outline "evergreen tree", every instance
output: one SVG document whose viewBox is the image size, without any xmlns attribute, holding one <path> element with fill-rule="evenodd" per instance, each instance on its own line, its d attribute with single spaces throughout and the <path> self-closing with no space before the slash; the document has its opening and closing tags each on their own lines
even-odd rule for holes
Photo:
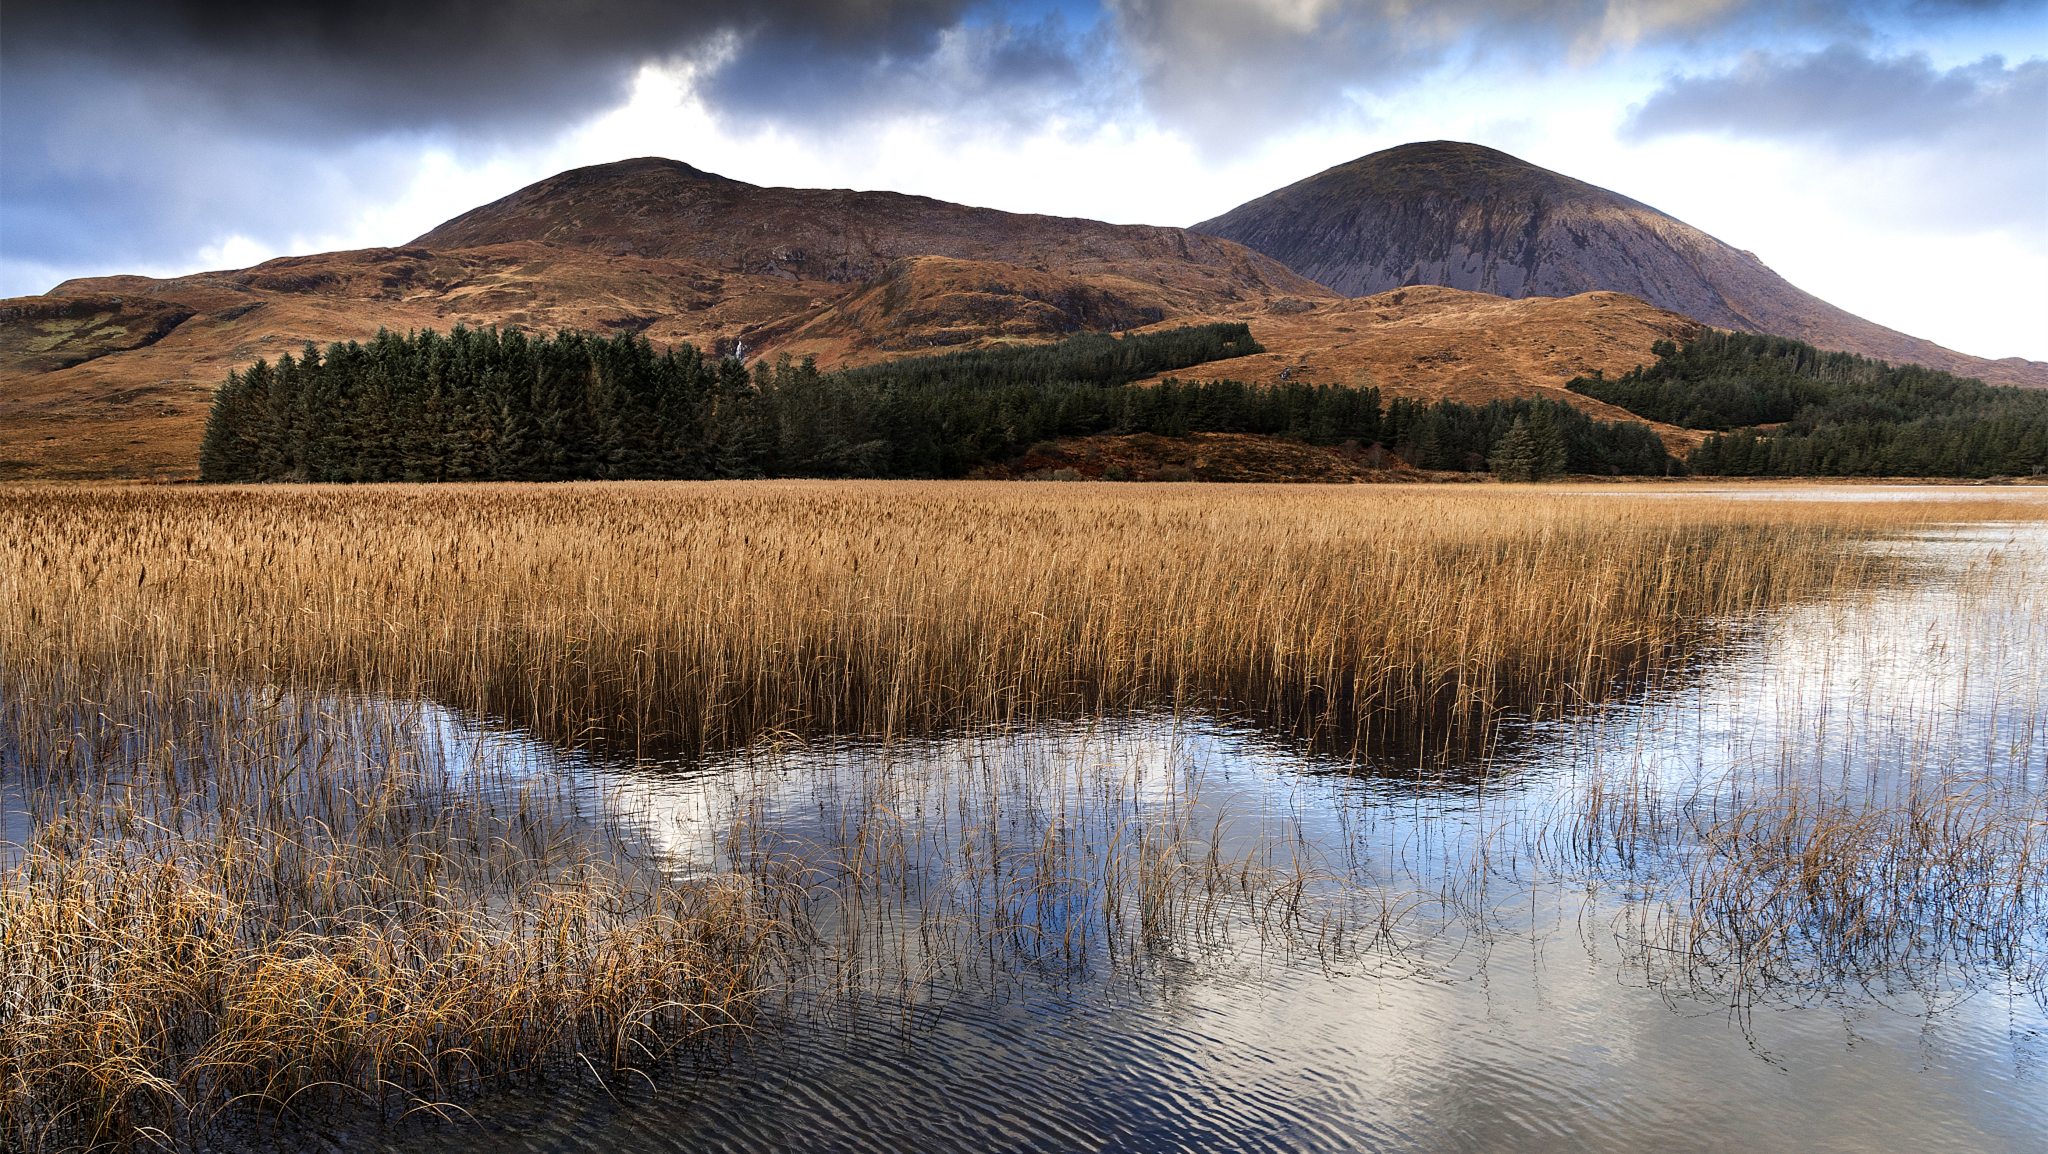
<svg viewBox="0 0 2048 1154">
<path fill-rule="evenodd" d="M 1450 455 L 1445 446 L 1445 438 L 1439 430 L 1440 421 L 1426 418 L 1421 424 L 1414 443 L 1413 464 L 1420 468 L 1432 470 L 1442 470 L 1448 468 Z"/>
<path fill-rule="evenodd" d="M 1526 428 L 1529 458 L 1529 479 L 1540 481 L 1566 472 L 1569 460 L 1565 441 L 1553 421 L 1551 403 L 1539 402 L 1532 407 Z"/>
<path fill-rule="evenodd" d="M 203 482 L 220 483 L 254 482 L 265 478 L 262 467 L 264 426 L 271 367 L 260 357 L 249 369 L 239 374 L 231 371 L 224 385 L 216 392 L 201 446 L 200 477 Z"/>
<path fill-rule="evenodd" d="M 1378 390 L 1289 383 L 1268 387 L 1227 380 L 1130 385 L 1127 379 L 1204 357 L 1234 357 L 1256 346 L 1240 324 L 1111 339 L 1093 335 L 1059 345 L 945 355 L 828 374 L 786 357 L 748 368 L 732 357 L 708 361 L 686 344 L 658 356 L 642 338 L 597 339 L 571 332 L 531 341 L 518 331 L 382 332 L 365 345 L 339 343 L 233 375 L 216 400 L 201 463 L 209 480 L 537 480 L 791 476 L 957 476 L 1055 437 L 1138 433 L 1241 432 L 1332 445 L 1414 435 L 1431 467 L 1454 468 L 1485 459 L 1514 425 L 1549 422 L 1573 469 L 1661 473 L 1669 460 L 1643 425 L 1596 422 L 1572 408 L 1522 400 L 1481 406 L 1397 399 L 1384 414 Z"/>
<path fill-rule="evenodd" d="M 1501 481 L 1508 482 L 1525 482 L 1534 479 L 1538 458 L 1538 449 L 1524 420 L 1517 418 L 1509 431 L 1498 443 L 1489 459 L 1490 468 Z"/>
<path fill-rule="evenodd" d="M 1735 475 L 1825 475 L 1988 476 L 1996 473 L 2025 474 L 2048 463 L 2048 391 L 1996 387 L 1915 365 L 1894 365 L 1846 353 L 1824 352 L 1794 340 L 1749 334 L 1708 332 L 1682 348 L 1666 340 L 1653 346 L 1658 362 L 1610 381 L 1599 375 L 1571 381 L 1570 388 L 1651 418 L 1718 432 L 1687 459 L 1693 472 Z M 1738 434 L 1761 425 L 1773 425 L 1766 433 Z"/>
</svg>

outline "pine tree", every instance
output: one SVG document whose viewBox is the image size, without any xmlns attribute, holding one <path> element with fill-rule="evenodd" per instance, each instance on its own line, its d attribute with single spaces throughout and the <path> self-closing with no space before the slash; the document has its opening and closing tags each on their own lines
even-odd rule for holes
<svg viewBox="0 0 2048 1154">
<path fill-rule="evenodd" d="M 1414 443 L 1413 462 L 1417 467 L 1430 470 L 1443 470 L 1450 467 L 1449 454 L 1444 444 L 1444 439 L 1439 430 L 1439 421 L 1427 419 L 1421 424 Z"/>
<path fill-rule="evenodd" d="M 706 424 L 706 438 L 715 475 L 727 479 L 747 479 L 763 475 L 762 464 L 769 452 L 770 436 L 764 427 L 759 395 L 745 366 L 736 358 L 727 357 L 720 364 Z"/>
<path fill-rule="evenodd" d="M 1489 465 L 1498 478 L 1505 482 L 1525 482 L 1532 479 L 1536 463 L 1536 449 L 1528 427 L 1523 420 L 1517 418 L 1508 433 L 1500 440 L 1489 460 Z"/>
<path fill-rule="evenodd" d="M 265 360 L 259 359 L 243 373 L 230 372 L 227 381 L 215 395 L 201 447 L 200 464 L 201 481 L 213 483 L 245 483 L 264 479 L 261 473 L 262 435 L 272 369 Z"/>
<path fill-rule="evenodd" d="M 1568 452 L 1564 438 L 1556 427 L 1549 404 L 1540 401 L 1533 405 L 1527 428 L 1530 450 L 1529 479 L 1539 481 L 1564 473 L 1568 464 Z"/>
</svg>

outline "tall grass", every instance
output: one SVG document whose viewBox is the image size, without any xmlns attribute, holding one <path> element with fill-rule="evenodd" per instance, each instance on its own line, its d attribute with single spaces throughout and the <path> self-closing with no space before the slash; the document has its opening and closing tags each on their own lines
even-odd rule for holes
<svg viewBox="0 0 2048 1154">
<path fill-rule="evenodd" d="M 398 1111 L 436 1108 L 477 1082 L 536 1076 L 570 1061 L 608 1073 L 649 1062 L 748 1023 L 776 942 L 773 921 L 737 878 L 674 883 L 640 866 L 576 814 L 547 780 L 498 781 L 481 759 L 452 757 L 414 709 L 358 700 L 295 701 L 280 694 L 142 679 L 138 701 L 101 679 L 94 697 L 59 703 L 38 729 L 11 698 L 7 806 L 29 834 L 0 863 L 0 1134 L 24 1148 L 194 1144 L 229 1106 L 256 1105 L 289 1114 L 343 1107 Z"/>
<path fill-rule="evenodd" d="M 27 701 L 53 698 L 46 681 L 79 669 L 202 669 L 233 683 L 333 686 L 435 698 L 513 722 L 551 741 L 651 750 L 734 748 L 768 732 L 899 735 L 994 719 L 1087 713 L 1164 700 L 1219 701 L 1351 735 L 1420 715 L 1475 721 L 1499 709 L 1600 694 L 1615 679 L 1669 657 L 1701 624 L 1869 577 L 1878 562 L 1829 548 L 1902 510 L 1741 509 L 1719 501 L 1620 502 L 1497 489 L 1455 494 L 1250 487 L 1208 489 L 808 483 L 675 485 L 629 484 L 531 489 L 507 486 L 196 491 L 12 491 L 0 500 L 9 690 Z"/>
<path fill-rule="evenodd" d="M 562 745 L 692 754 L 827 734 L 891 740 L 963 727 L 1163 706 L 1240 711 L 1343 748 L 1397 738 L 1425 754 L 1480 736 L 1502 712 L 1576 708 L 1652 679 L 1762 608 L 1866 585 L 1896 568 L 1855 543 L 1922 510 L 1597 499 L 1553 492 L 792 483 L 5 492 L 0 495 L 0 781 L 13 850 L 0 873 L 0 1133 L 23 1147 L 191 1142 L 230 1107 L 439 1109 L 466 1085 L 578 1066 L 608 1076 L 746 1024 L 775 980 L 822 970 L 836 989 L 931 980 L 971 959 L 1055 969 L 1198 946 L 1228 925 L 1386 946 L 1409 897 L 1317 905 L 1310 892 L 1337 875 L 1282 837 L 1241 843 L 1191 797 L 1140 807 L 1113 772 L 975 787 L 884 771 L 842 800 L 830 834 L 794 838 L 771 815 L 743 808 L 715 870 L 683 878 L 638 846 L 626 817 L 501 767 L 437 729 L 434 699 Z M 1997 517 L 2005 508 L 1956 504 L 1943 518 Z"/>
</svg>

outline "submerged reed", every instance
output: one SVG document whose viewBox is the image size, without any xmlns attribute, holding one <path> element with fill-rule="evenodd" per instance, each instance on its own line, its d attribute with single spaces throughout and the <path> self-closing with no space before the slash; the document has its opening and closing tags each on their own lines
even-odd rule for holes
<svg viewBox="0 0 2048 1154">
<path fill-rule="evenodd" d="M 749 1021 L 773 983 L 813 973 L 845 992 L 933 981 L 973 960 L 1054 970 L 1194 949 L 1245 922 L 1292 941 L 1396 951 L 1394 928 L 1423 897 L 1345 890 L 1340 872 L 1284 838 L 1238 839 L 1193 799 L 1139 806 L 1111 774 L 975 788 L 882 773 L 842 802 L 831 834 L 798 838 L 744 805 L 713 869 L 684 878 L 635 840 L 629 813 L 586 811 L 568 789 L 496 773 L 489 757 L 452 745 L 420 703 L 435 699 L 561 745 L 700 754 L 770 738 L 858 734 L 888 740 L 961 727 L 1169 705 L 1242 711 L 1345 748 L 1397 736 L 1425 754 L 1481 734 L 1503 711 L 1577 708 L 1646 681 L 1758 609 L 1869 584 L 1894 567 L 1856 542 L 1925 512 L 1897 507 L 1736 506 L 1713 499 L 1634 501 L 1530 491 L 740 483 L 0 492 L 0 782 L 12 855 L 0 867 L 0 1135 L 31 1148 L 189 1142 L 229 1106 L 439 1108 L 466 1085 L 580 1064 L 602 1074 L 642 1066 Z M 2003 516 L 2004 507 L 1954 504 L 1944 519 Z"/>
<path fill-rule="evenodd" d="M 24 843 L 0 850 L 0 1136 L 21 1149 L 194 1145 L 231 1106 L 303 1117 L 339 1107 L 376 1113 L 434 1110 L 477 1083 L 536 1077 L 573 1062 L 608 1075 L 714 1040 L 750 1021 L 778 935 L 758 896 L 734 877 L 671 882 L 615 845 L 546 780 L 500 780 L 483 750 L 464 758 L 427 727 L 417 707 L 342 698 L 306 699 L 167 679 L 105 680 L 67 704 L 8 702 L 7 810 Z"/>
<path fill-rule="evenodd" d="M 1646 771 L 1641 758 L 1671 737 L 1654 732 L 1632 734 L 1611 772 L 1597 766 L 1561 799 L 1565 810 L 1540 854 L 1577 864 L 1643 895 L 1616 925 L 1647 978 L 1668 991 L 1722 998 L 1736 1011 L 1779 999 L 1913 995 L 1936 1007 L 1983 988 L 2048 1004 L 2048 694 L 2038 672 L 2048 651 L 2048 592 L 2039 568 L 2048 558 L 2035 531 L 2031 547 L 2002 534 L 1927 550 L 1939 563 L 1905 596 L 1848 597 L 1781 616 L 1772 674 L 1731 687 L 1726 698 L 1756 711 L 1727 729 L 1699 773 Z M 2038 519 L 2038 506 L 2014 509 L 2019 519 Z"/>
<path fill-rule="evenodd" d="M 1946 995 L 1992 976 L 2041 998 L 2048 975 L 2048 797 L 2004 790 L 1985 782 L 1947 780 L 1921 784 L 1897 800 L 1878 802 L 1791 790 L 1775 792 L 1702 832 L 1697 859 L 1686 872 L 1683 902 L 1650 941 L 1688 986 L 1717 990 L 1745 1006 L 1778 991 L 1913 990 Z"/>
</svg>

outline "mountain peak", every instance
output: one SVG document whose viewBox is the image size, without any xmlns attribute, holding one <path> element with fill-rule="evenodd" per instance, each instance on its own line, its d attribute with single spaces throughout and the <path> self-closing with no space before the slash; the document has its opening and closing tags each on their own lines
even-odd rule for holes
<svg viewBox="0 0 2048 1154">
<path fill-rule="evenodd" d="M 1745 327 L 1716 293 L 1685 293 L 1683 306 L 1658 297 L 1658 287 L 1635 277 L 1606 251 L 1584 254 L 1584 228 L 1627 220 L 1632 234 L 1647 229 L 1690 248 L 1733 249 L 1647 205 L 1488 147 L 1453 140 L 1405 144 L 1340 164 L 1194 226 L 1195 230 L 1237 240 L 1350 297 L 1417 285 L 1436 285 L 1508 296 L 1567 296 L 1594 290 L 1624 291 L 1722 327 Z"/>
<path fill-rule="evenodd" d="M 533 241 L 607 255 L 706 261 L 728 271 L 831 283 L 871 280 L 908 257 L 935 256 L 970 262 L 997 262 L 1045 271 L 1098 275 L 1108 271 L 1186 290 L 1188 311 L 1211 297 L 1327 296 L 1326 291 L 1269 259 L 1233 243 L 1179 229 L 1005 212 L 895 192 L 763 187 L 713 174 L 671 159 L 648 157 L 568 170 L 463 214 L 418 237 L 411 244 L 437 252 Z"/>
<path fill-rule="evenodd" d="M 1193 226 L 1194 230 L 1239 242 L 1348 297 L 1360 297 L 1411 286 L 1434 285 L 1510 297 L 1566 297 L 1599 290 L 1624 292 L 1715 327 L 1796 338 L 1822 348 L 1851 351 L 1893 362 L 1912 362 L 2005 384 L 2048 385 L 2048 375 L 1961 354 L 1856 317 L 1789 284 L 1756 257 L 1646 204 L 1484 146 L 1452 140 L 1405 144 L 1340 164 Z"/>
<path fill-rule="evenodd" d="M 749 187 L 753 187 L 742 182 L 697 168 L 687 163 L 665 157 L 647 156 L 570 169 L 549 178 L 541 183 L 587 183 L 631 178 L 644 175 L 654 174 Z"/>
</svg>

